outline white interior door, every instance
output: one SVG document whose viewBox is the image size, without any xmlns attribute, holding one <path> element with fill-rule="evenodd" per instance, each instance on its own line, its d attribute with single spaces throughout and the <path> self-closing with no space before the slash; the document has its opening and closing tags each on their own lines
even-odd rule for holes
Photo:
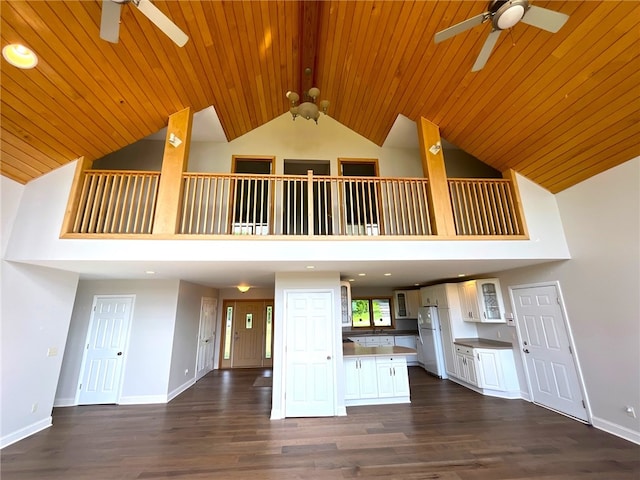
<svg viewBox="0 0 640 480">
<path fill-rule="evenodd" d="M 215 340 L 215 321 L 217 310 L 217 299 L 208 297 L 203 297 L 201 303 L 201 310 L 198 343 L 196 366 L 196 380 L 198 380 L 213 369 Z"/>
<path fill-rule="evenodd" d="M 513 295 L 518 322 L 518 326 L 533 402 L 584 421 L 588 421 L 576 363 L 573 353 L 565 320 L 559 301 L 559 295 L 555 285 L 513 288 Z"/>
<path fill-rule="evenodd" d="M 130 296 L 122 297 L 103 297 L 95 296 L 83 360 L 83 364 L 77 399 L 77 404 L 98 404 L 117 403 L 119 397 L 122 369 L 124 361 L 124 352 L 128 337 L 130 320 L 134 297 Z"/>
<path fill-rule="evenodd" d="M 335 384 L 334 335 L 335 324 L 333 295 L 331 291 L 290 291 L 285 294 L 286 359 L 285 364 L 285 417 L 314 417 L 335 415 Z"/>
</svg>

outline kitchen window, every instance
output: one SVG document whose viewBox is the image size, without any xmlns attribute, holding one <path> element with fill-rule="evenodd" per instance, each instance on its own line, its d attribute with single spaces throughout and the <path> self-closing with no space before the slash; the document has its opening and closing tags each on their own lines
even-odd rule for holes
<svg viewBox="0 0 640 480">
<path fill-rule="evenodd" d="M 393 327 L 393 322 L 391 312 L 391 298 L 354 298 L 352 301 L 352 326 L 358 328 L 366 328 Z"/>
</svg>

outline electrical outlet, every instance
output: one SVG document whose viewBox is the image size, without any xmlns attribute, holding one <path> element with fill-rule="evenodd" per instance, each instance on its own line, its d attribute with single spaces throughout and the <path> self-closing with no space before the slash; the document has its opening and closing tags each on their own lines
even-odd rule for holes
<svg viewBox="0 0 640 480">
<path fill-rule="evenodd" d="M 58 348 L 56 347 L 49 347 L 47 351 L 47 356 L 50 357 L 56 356 L 58 353 Z"/>
<path fill-rule="evenodd" d="M 625 411 L 627 414 L 628 415 L 633 418 L 637 418 L 636 417 L 635 409 L 631 406 L 625 406 Z"/>
<path fill-rule="evenodd" d="M 189 371 L 189 369 L 185 369 L 185 373 L 184 371 L 185 376 L 188 375 Z"/>
<path fill-rule="evenodd" d="M 31 409 L 31 413 L 36 413 L 38 409 L 38 403 L 36 402 L 35 401 L 32 405 Z"/>
<path fill-rule="evenodd" d="M 497 338 L 500 339 L 501 337 L 501 332 L 499 331 L 497 331 Z"/>
</svg>

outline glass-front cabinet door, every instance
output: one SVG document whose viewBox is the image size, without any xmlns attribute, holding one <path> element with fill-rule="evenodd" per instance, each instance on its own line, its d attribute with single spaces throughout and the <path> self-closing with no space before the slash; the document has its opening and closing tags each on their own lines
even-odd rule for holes
<svg viewBox="0 0 640 480">
<path fill-rule="evenodd" d="M 477 293 L 482 312 L 481 322 L 504 322 L 504 309 L 499 281 L 495 279 L 476 280 Z"/>
</svg>

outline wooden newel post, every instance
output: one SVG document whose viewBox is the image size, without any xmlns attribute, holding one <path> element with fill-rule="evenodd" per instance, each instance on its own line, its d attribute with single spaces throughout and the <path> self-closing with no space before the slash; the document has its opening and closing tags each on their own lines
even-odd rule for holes
<svg viewBox="0 0 640 480">
<path fill-rule="evenodd" d="M 186 170 L 189 153 L 191 135 L 192 119 L 192 110 L 188 107 L 170 116 L 168 126 L 157 198 L 154 222 L 152 234 L 176 234 L 178 227 L 182 201 L 182 192 L 183 188 L 182 175 Z"/>
<path fill-rule="evenodd" d="M 441 146 L 441 139 L 438 126 L 424 118 L 420 118 L 418 122 L 418 132 L 424 177 L 428 179 L 429 209 L 432 220 L 432 225 L 436 235 L 445 236 L 455 236 L 456 234 L 443 153 Z"/>
</svg>

